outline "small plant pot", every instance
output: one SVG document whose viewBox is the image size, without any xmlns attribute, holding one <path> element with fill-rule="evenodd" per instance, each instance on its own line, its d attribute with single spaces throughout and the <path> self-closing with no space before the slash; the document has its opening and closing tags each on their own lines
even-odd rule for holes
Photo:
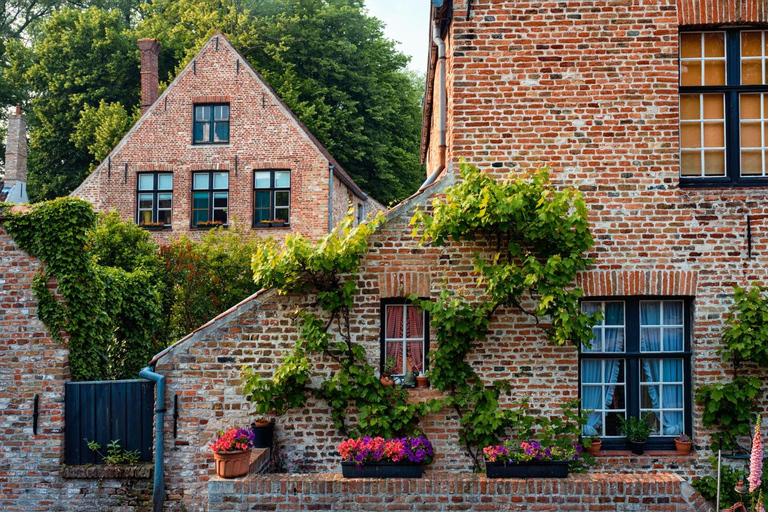
<svg viewBox="0 0 768 512">
<path fill-rule="evenodd" d="M 217 476 L 224 478 L 237 478 L 247 475 L 249 471 L 251 450 L 249 449 L 244 451 L 226 452 L 219 453 L 214 451 L 215 468 Z"/>
<path fill-rule="evenodd" d="M 602 441 L 600 440 L 593 440 L 591 446 L 585 448 L 590 455 L 594 456 L 598 454 L 601 448 Z"/>
<path fill-rule="evenodd" d="M 645 442 L 639 442 L 629 441 L 630 449 L 631 453 L 632 453 L 636 455 L 643 455 L 644 453 Z"/>
<path fill-rule="evenodd" d="M 429 381 L 428 377 L 417 376 L 416 379 L 417 383 L 417 387 L 422 388 L 428 388 L 429 386 Z"/>
<path fill-rule="evenodd" d="M 254 448 L 272 448 L 273 444 L 275 424 L 273 420 L 265 425 L 261 423 L 257 424 L 252 422 L 252 430 L 254 434 Z"/>
<path fill-rule="evenodd" d="M 390 387 L 394 385 L 394 381 L 395 380 L 390 377 L 382 376 L 380 379 L 381 384 L 386 387 Z"/>
<path fill-rule="evenodd" d="M 675 441 L 676 449 L 678 454 L 682 455 L 686 455 L 690 453 L 692 446 L 692 441 L 684 442 L 676 440 Z"/>
</svg>

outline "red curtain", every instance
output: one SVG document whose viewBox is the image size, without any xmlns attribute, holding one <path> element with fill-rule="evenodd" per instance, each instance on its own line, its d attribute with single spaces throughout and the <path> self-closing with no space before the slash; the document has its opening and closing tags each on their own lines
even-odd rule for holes
<svg viewBox="0 0 768 512">
<path fill-rule="evenodd" d="M 411 369 L 415 372 L 422 372 L 423 368 L 423 340 L 424 336 L 423 329 L 423 322 L 424 314 L 419 308 L 412 306 L 408 306 L 406 312 L 406 332 L 408 338 L 422 338 L 418 341 L 409 341 L 407 347 L 407 354 Z"/>
<path fill-rule="evenodd" d="M 403 306 L 387 306 L 386 315 L 386 338 L 389 339 L 403 338 Z M 402 342 L 397 342 L 387 341 L 385 366 L 389 360 L 394 359 L 396 362 L 390 371 L 394 374 L 403 374 L 403 346 Z"/>
</svg>

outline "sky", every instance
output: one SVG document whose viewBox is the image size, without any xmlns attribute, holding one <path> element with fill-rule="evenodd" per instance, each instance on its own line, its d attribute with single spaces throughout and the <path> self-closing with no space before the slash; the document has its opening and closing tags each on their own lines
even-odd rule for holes
<svg viewBox="0 0 768 512">
<path fill-rule="evenodd" d="M 366 0 L 366 5 L 371 15 L 377 17 L 385 23 L 384 33 L 387 38 L 397 41 L 397 48 L 405 54 L 411 56 L 410 68 L 421 73 L 426 73 L 428 52 L 430 0 Z"/>
</svg>

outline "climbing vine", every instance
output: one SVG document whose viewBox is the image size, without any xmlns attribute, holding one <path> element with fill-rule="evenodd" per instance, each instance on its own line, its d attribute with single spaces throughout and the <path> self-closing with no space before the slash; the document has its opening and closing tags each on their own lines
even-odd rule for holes
<svg viewBox="0 0 768 512">
<path fill-rule="evenodd" d="M 79 199 L 61 198 L 48 202 L 40 203 L 25 211 L 6 214 L 4 226 L 21 248 L 44 263 L 43 270 L 34 278 L 33 292 L 38 302 L 38 314 L 53 338 L 63 343 L 67 334 L 70 368 L 73 380 L 95 380 L 121 378 L 135 378 L 140 368 L 156 348 L 152 334 L 160 323 L 161 309 L 160 294 L 156 286 L 152 263 L 157 255 L 149 254 L 124 268 L 99 264 L 98 257 L 107 258 L 109 253 L 105 232 L 114 232 L 106 226 L 120 221 L 108 216 L 98 219 L 90 204 Z M 143 254 L 140 244 L 150 246 L 147 233 L 133 225 L 134 254 Z M 0 210 L 5 211 L 8 205 L 0 205 Z M 61 297 L 54 296 L 53 288 Z"/>
<path fill-rule="evenodd" d="M 249 367 L 244 368 L 244 394 L 255 404 L 257 413 L 273 412 L 279 414 L 303 405 L 309 397 L 321 398 L 329 405 L 335 427 L 346 435 L 377 435 L 391 437 L 417 433 L 419 417 L 439 409 L 440 403 L 435 400 L 424 403 L 408 403 L 406 390 L 382 385 L 373 366 L 367 362 L 364 347 L 356 343 L 350 331 L 350 312 L 356 290 L 356 271 L 368 248 L 367 239 L 385 219 L 380 215 L 353 228 L 354 218 L 351 212 L 331 233 L 314 243 L 297 234 L 289 235 L 284 244 L 268 243 L 259 248 L 253 258 L 254 279 L 262 288 L 274 288 L 284 294 L 298 294 L 315 297 L 313 301 L 295 315 L 298 337 L 292 352 L 284 359 L 272 378 L 266 379 Z M 358 412 L 356 424 L 350 425 L 350 412 L 354 409 Z M 322 378 L 322 384 L 312 385 L 314 375 Z"/>
<path fill-rule="evenodd" d="M 742 366 L 746 364 L 755 364 L 759 368 L 768 368 L 768 287 L 754 285 L 749 290 L 736 286 L 734 290 L 734 303 L 729 313 L 722 336 L 723 347 L 718 351 L 725 361 L 730 361 L 732 365 L 733 379 L 729 382 L 720 382 L 703 386 L 697 390 L 696 401 L 705 407 L 702 419 L 705 426 L 719 429 L 713 434 L 713 449 L 721 448 L 735 450 L 739 450 L 738 440 L 740 436 L 749 437 L 751 432 L 750 422 L 755 415 L 757 400 L 763 395 L 761 379 L 741 374 Z"/>
<path fill-rule="evenodd" d="M 431 324 L 437 335 L 437 347 L 431 353 L 430 378 L 432 385 L 448 393 L 447 405 L 453 407 L 461 421 L 460 438 L 477 469 L 480 465 L 481 447 L 496 443 L 519 425 L 521 412 L 519 407 L 499 407 L 501 393 L 510 390 L 511 382 L 503 380 L 489 384 L 484 382 L 466 359 L 472 348 L 486 336 L 490 323 L 500 308 L 529 315 L 555 345 L 589 345 L 593 327 L 601 318 L 582 313 L 579 302 L 583 290 L 572 286 L 577 272 L 591 264 L 583 255 L 593 244 L 588 224 L 587 208 L 579 192 L 571 189 L 556 190 L 550 183 L 548 170 L 544 169 L 500 180 L 465 163 L 460 166 L 462 181 L 447 191 L 445 197 L 434 200 L 431 214 L 418 210 L 412 220 L 415 235 L 421 234 L 421 242 L 441 246 L 451 242 L 483 241 L 492 243 L 493 248 L 475 254 L 473 259 L 476 284 L 482 297 L 473 301 L 465 299 L 466 294 L 445 288 L 437 301 L 411 298 L 430 314 Z"/>
</svg>

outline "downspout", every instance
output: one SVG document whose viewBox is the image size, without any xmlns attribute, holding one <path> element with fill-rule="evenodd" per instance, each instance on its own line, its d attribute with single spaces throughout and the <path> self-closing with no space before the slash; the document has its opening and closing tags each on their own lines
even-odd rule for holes
<svg viewBox="0 0 768 512">
<path fill-rule="evenodd" d="M 433 42 L 437 47 L 438 51 L 439 81 L 439 127 L 440 131 L 439 146 L 439 164 L 437 168 L 427 179 L 422 185 L 419 190 L 420 192 L 433 183 L 445 168 L 446 152 L 446 68 L 445 43 L 440 37 L 439 27 L 437 21 L 433 21 Z"/>
<path fill-rule="evenodd" d="M 140 371 L 140 377 L 152 381 L 156 383 L 156 407 L 155 411 L 156 415 L 155 426 L 155 460 L 154 473 L 153 496 L 153 512 L 162 512 L 164 497 L 164 424 L 165 402 L 165 376 L 154 372 L 154 367 L 146 367 Z"/>
<path fill-rule="evenodd" d="M 329 188 L 328 211 L 328 232 L 330 233 L 333 229 L 333 191 L 334 169 L 334 164 L 329 164 Z"/>
</svg>

